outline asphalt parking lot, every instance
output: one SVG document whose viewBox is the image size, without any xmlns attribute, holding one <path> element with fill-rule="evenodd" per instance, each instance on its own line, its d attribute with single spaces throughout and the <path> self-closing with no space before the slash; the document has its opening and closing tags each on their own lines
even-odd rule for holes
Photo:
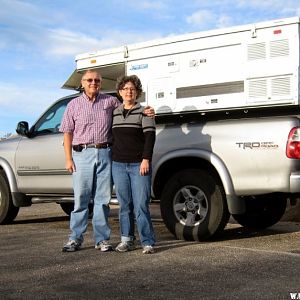
<svg viewBox="0 0 300 300">
<path fill-rule="evenodd" d="M 156 253 L 151 255 L 143 255 L 141 249 L 122 254 L 114 252 L 102 253 L 94 249 L 90 223 L 83 250 L 73 253 L 62 253 L 61 249 L 69 234 L 68 219 L 57 204 L 36 204 L 32 207 L 22 208 L 14 224 L 0 226 L 1 241 L 0 246 L 0 291 L 1 299 L 289 299 L 300 296 L 300 253 L 300 222 L 282 222 L 262 232 L 249 231 L 231 222 L 226 228 L 221 239 L 214 241 L 198 243 L 175 240 L 161 221 L 158 204 L 150 205 L 157 240 Z M 119 234 L 117 213 L 118 206 L 112 206 L 110 221 L 112 232 L 111 242 L 115 245 L 119 242 Z"/>
</svg>

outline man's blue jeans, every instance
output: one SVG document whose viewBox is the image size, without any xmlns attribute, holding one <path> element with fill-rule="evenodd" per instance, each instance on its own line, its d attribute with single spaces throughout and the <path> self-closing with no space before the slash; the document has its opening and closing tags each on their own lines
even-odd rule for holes
<svg viewBox="0 0 300 300">
<path fill-rule="evenodd" d="M 113 161 L 112 166 L 112 172 L 116 193 L 120 206 L 119 216 L 120 220 L 121 240 L 124 242 L 134 240 L 134 215 L 135 215 L 137 227 L 141 243 L 143 246 L 150 245 L 154 245 L 155 241 L 154 233 L 149 208 L 151 185 L 151 173 L 145 176 L 139 175 L 140 163 L 121 163 Z"/>
<path fill-rule="evenodd" d="M 76 240 L 82 243 L 84 238 L 83 235 L 86 231 L 88 224 L 88 213 L 89 215 L 88 205 L 91 199 L 93 199 L 94 205 L 92 222 L 95 244 L 104 240 L 109 240 L 111 231 L 108 224 L 109 208 L 109 204 L 111 197 L 111 149 L 109 148 L 103 149 L 87 148 L 79 152 L 73 151 L 73 162 L 74 160 L 76 170 L 73 174 L 74 202 L 74 210 L 71 214 L 70 225 L 71 232 L 70 236 L 70 240 Z"/>
</svg>

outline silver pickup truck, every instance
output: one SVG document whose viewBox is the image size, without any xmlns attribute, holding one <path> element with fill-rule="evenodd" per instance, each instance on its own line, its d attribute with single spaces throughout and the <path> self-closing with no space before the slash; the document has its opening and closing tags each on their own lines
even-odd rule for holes
<svg viewBox="0 0 300 300">
<path fill-rule="evenodd" d="M 279 221 L 286 209 L 287 199 L 294 203 L 300 191 L 300 122 L 298 117 L 279 110 L 269 113 L 251 112 L 244 114 L 222 112 L 208 115 L 197 113 L 190 115 L 161 116 L 157 118 L 157 136 L 153 160 L 153 182 L 152 189 L 153 199 L 160 199 L 161 216 L 167 227 L 178 239 L 193 240 L 203 240 L 214 237 L 222 231 L 228 222 L 230 215 L 240 224 L 248 228 L 262 229 L 272 225 Z M 68 102 L 79 94 L 75 94 L 58 100 L 43 114 L 31 128 L 25 120 L 17 124 L 17 134 L 0 142 L 0 225 L 12 222 L 18 214 L 19 207 L 28 206 L 35 202 L 52 201 L 60 204 L 63 210 L 69 214 L 73 206 L 73 196 L 71 176 L 65 169 L 63 142 L 63 136 L 59 131 L 61 119 Z"/>
</svg>

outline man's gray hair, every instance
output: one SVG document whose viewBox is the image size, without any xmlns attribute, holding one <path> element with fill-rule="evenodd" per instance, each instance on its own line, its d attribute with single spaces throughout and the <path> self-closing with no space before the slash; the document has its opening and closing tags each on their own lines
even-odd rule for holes
<svg viewBox="0 0 300 300">
<path fill-rule="evenodd" d="M 84 71 L 82 75 L 82 80 L 86 74 L 89 73 L 97 73 L 97 74 L 102 82 L 102 77 L 99 71 L 95 69 L 88 69 Z"/>
</svg>

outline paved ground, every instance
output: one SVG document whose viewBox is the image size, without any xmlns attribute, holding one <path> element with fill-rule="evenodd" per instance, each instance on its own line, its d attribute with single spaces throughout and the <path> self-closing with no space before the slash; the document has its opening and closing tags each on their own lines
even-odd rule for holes
<svg viewBox="0 0 300 300">
<path fill-rule="evenodd" d="M 300 200 L 299 198 L 295 205 L 291 206 L 288 202 L 287 208 L 285 214 L 282 218 L 281 220 L 284 221 L 300 222 Z"/>
<path fill-rule="evenodd" d="M 193 243 L 175 240 L 161 221 L 158 206 L 153 204 L 151 209 L 157 240 L 157 253 L 150 255 L 142 255 L 141 249 L 123 254 L 114 252 L 102 253 L 94 249 L 91 233 L 91 224 L 86 235 L 85 249 L 75 253 L 62 253 L 61 248 L 68 235 L 68 219 L 57 204 L 37 204 L 29 208 L 22 208 L 14 224 L 0 226 L 1 241 L 0 246 L 0 299 L 175 299 L 291 299 L 290 293 L 300 293 L 300 222 L 282 222 L 263 232 L 248 231 L 236 224 L 229 224 L 220 240 L 203 243 Z M 112 228 L 112 243 L 117 245 L 119 238 L 117 216 L 118 206 L 113 206 L 110 221 Z"/>
</svg>

